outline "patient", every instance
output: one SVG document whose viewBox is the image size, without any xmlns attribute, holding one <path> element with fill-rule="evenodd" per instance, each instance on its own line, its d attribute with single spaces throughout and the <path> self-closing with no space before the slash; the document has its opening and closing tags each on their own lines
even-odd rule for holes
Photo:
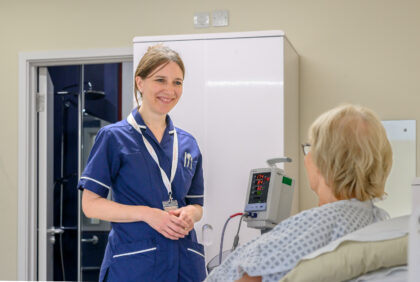
<svg viewBox="0 0 420 282">
<path fill-rule="evenodd" d="M 278 281 L 284 276 L 306 255 L 345 235 L 377 221 L 386 219 L 388 215 L 385 211 L 373 206 L 372 199 L 381 197 L 384 193 L 384 186 L 392 165 L 392 151 L 384 129 L 378 117 L 370 110 L 361 106 L 345 105 L 335 108 L 321 115 L 311 126 L 309 130 L 309 143 L 302 146 L 305 155 L 304 162 L 311 189 L 316 193 L 319 199 L 318 207 L 304 211 L 283 221 L 269 232 L 239 247 L 218 267 L 213 270 L 208 277 L 207 281 Z"/>
</svg>

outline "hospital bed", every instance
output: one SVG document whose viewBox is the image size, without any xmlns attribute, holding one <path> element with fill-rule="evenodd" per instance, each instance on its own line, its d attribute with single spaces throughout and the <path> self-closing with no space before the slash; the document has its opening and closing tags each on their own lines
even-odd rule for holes
<svg viewBox="0 0 420 282">
<path fill-rule="evenodd" d="M 313 281 L 349 281 L 353 282 L 372 281 L 383 282 L 420 281 L 420 178 L 415 178 L 412 184 L 413 212 L 409 215 L 393 218 L 373 224 L 347 235 L 304 257 L 280 282 Z"/>
</svg>

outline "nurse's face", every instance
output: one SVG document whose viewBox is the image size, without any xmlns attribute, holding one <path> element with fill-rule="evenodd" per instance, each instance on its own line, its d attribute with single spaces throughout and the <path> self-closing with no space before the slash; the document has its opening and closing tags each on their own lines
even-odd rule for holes
<svg viewBox="0 0 420 282">
<path fill-rule="evenodd" d="M 170 62 L 165 65 L 157 67 L 147 78 L 143 79 L 137 75 L 136 79 L 136 83 L 139 90 L 142 94 L 142 103 L 141 107 L 144 107 L 148 110 L 160 115 L 166 115 L 177 103 L 182 95 L 183 85 L 183 74 L 181 68 L 174 62 Z"/>
</svg>

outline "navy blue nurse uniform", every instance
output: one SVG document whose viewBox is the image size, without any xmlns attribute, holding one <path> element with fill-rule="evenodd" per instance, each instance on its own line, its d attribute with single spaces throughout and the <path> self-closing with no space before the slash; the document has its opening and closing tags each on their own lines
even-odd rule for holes
<svg viewBox="0 0 420 282">
<path fill-rule="evenodd" d="M 193 229 L 185 238 L 174 240 L 166 238 L 144 222 L 119 223 L 113 222 L 101 268 L 99 281 L 103 281 L 105 274 L 108 281 L 203 281 L 206 276 L 203 246 L 197 242 L 196 234 Z M 78 184 L 78 189 L 87 189 L 105 198 L 112 189 L 113 201 L 128 205 L 141 205 L 163 209 L 162 202 L 169 199 L 167 190 L 162 180 L 160 169 L 146 148 L 141 135 L 125 120 L 106 126 L 99 131 L 84 171 Z M 203 205 L 203 196 L 204 188 L 203 181 L 202 158 L 198 145 L 194 137 L 181 129 L 174 127 L 168 114 L 166 118 L 167 126 L 160 144 L 147 127 L 138 111 L 134 109 L 132 113 L 144 136 L 153 147 L 157 155 L 161 167 L 169 177 L 171 172 L 174 131 L 175 129 L 178 137 L 178 165 L 172 184 L 172 197 L 178 201 L 178 206 L 182 207 L 191 204 Z"/>
</svg>

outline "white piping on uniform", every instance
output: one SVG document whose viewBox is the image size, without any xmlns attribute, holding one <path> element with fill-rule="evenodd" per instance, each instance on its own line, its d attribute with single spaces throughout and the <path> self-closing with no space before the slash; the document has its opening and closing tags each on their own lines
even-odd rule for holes
<svg viewBox="0 0 420 282">
<path fill-rule="evenodd" d="M 132 255 L 142 253 L 153 251 L 157 249 L 156 247 L 152 248 L 151 248 L 138 251 L 127 253 L 120 254 L 112 256 L 114 257 L 112 258 L 116 258 L 118 257 Z"/>
<path fill-rule="evenodd" d="M 139 125 L 138 124 L 139 128 L 146 129 L 147 127 L 143 125 Z"/>
<path fill-rule="evenodd" d="M 106 185 L 103 183 L 99 181 L 92 178 L 83 176 L 83 177 L 80 178 L 82 179 L 86 179 L 94 182 L 108 189 L 111 189 L 111 187 L 107 185 Z"/>
<path fill-rule="evenodd" d="M 184 197 L 189 198 L 202 198 L 205 196 L 203 195 L 187 195 Z"/>
<path fill-rule="evenodd" d="M 201 253 L 193 249 L 189 248 L 187 248 L 187 250 L 195 253 L 203 257 L 204 258 L 206 257 Z"/>
<path fill-rule="evenodd" d="M 167 133 L 172 134 L 173 134 L 175 130 L 172 130 Z"/>
</svg>

